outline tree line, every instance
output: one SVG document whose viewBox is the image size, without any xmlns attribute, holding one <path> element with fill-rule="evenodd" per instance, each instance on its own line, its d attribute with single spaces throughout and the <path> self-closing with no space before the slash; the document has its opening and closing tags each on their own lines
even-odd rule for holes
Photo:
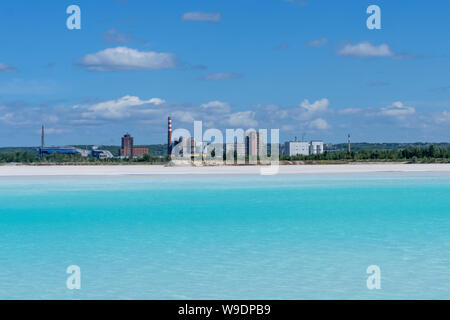
<svg viewBox="0 0 450 320">
<path fill-rule="evenodd" d="M 322 154 L 312 155 L 280 156 L 280 160 L 293 161 L 397 161 L 420 162 L 450 162 L 450 149 L 431 145 L 428 147 L 410 147 L 400 150 L 382 150 L 354 151 L 348 152 L 344 151 L 334 152 L 326 151 Z M 38 155 L 28 152 L 9 152 L 5 153 L 0 153 L 0 163 L 17 163 L 30 164 L 35 163 L 50 164 L 57 163 L 66 164 L 70 163 L 79 164 L 87 163 L 92 164 L 99 164 L 108 163 L 112 164 L 129 163 L 165 163 L 169 161 L 168 157 L 161 158 L 150 155 L 135 159 L 122 159 L 118 158 L 104 159 L 99 159 L 92 157 L 83 157 L 80 155 L 63 155 L 59 154 L 45 155 L 42 158 Z"/>
<path fill-rule="evenodd" d="M 144 155 L 143 157 L 130 159 L 126 158 L 122 159 L 120 158 L 100 159 L 93 157 L 84 157 L 80 155 L 59 154 L 43 155 L 42 158 L 38 155 L 27 152 L 9 152 L 5 153 L 0 153 L 0 163 L 14 163 L 31 164 L 35 163 L 48 164 L 68 164 L 72 163 L 77 164 L 97 164 L 108 163 L 112 164 L 127 163 L 156 163 L 167 162 L 168 159 L 156 157 L 149 155 Z"/>
<path fill-rule="evenodd" d="M 428 147 L 410 147 L 400 150 L 381 150 L 357 151 L 345 152 L 347 151 L 333 152 L 326 151 L 322 154 L 312 155 L 281 156 L 281 160 L 294 161 L 323 160 L 346 161 L 365 161 L 369 160 L 376 161 L 398 161 L 421 162 L 434 162 L 438 161 L 443 162 L 449 162 L 450 158 L 450 149 L 442 148 L 431 145 Z"/>
</svg>

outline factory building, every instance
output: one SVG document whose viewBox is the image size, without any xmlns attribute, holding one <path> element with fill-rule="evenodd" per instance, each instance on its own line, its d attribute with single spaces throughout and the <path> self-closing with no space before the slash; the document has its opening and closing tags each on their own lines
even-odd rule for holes
<svg viewBox="0 0 450 320">
<path fill-rule="evenodd" d="M 210 142 L 204 141 L 197 141 L 191 137 L 173 137 L 172 124 L 172 118 L 168 116 L 168 129 L 167 133 L 168 139 L 168 150 L 167 150 L 169 157 L 178 158 L 188 158 L 190 156 L 194 158 L 200 157 L 205 158 L 209 156 L 212 149 L 214 149 Z M 222 150 L 224 146 L 227 153 L 228 152 L 233 149 L 238 155 L 243 155 L 251 157 L 257 157 L 266 154 L 265 146 L 262 134 L 254 130 L 248 131 L 239 143 L 236 137 L 234 143 L 226 143 L 225 146 L 221 145 Z M 175 153 L 172 155 L 172 150 Z"/>
<path fill-rule="evenodd" d="M 90 153 L 91 156 L 100 159 L 109 159 L 114 157 L 112 153 L 110 151 L 106 150 L 100 150 L 96 147 L 93 147 L 91 152 Z"/>
<path fill-rule="evenodd" d="M 80 155 L 84 157 L 88 157 L 91 153 L 88 151 L 73 147 L 58 147 L 60 146 L 52 147 L 45 147 L 45 131 L 44 126 L 42 126 L 41 135 L 41 147 L 39 148 L 39 152 L 41 156 L 46 155 L 58 154 L 63 155 Z"/>
<path fill-rule="evenodd" d="M 310 153 L 311 155 L 320 154 L 324 153 L 324 146 L 322 141 L 311 141 L 310 146 Z"/>
<path fill-rule="evenodd" d="M 149 154 L 149 152 L 148 147 L 135 147 L 134 144 L 134 138 L 128 133 L 123 136 L 122 140 L 120 152 L 120 156 L 126 158 L 137 158 L 142 157 L 145 155 Z"/>
<path fill-rule="evenodd" d="M 284 155 L 287 156 L 308 155 L 323 154 L 324 152 L 324 145 L 322 141 L 313 141 L 309 142 L 299 141 L 289 141 L 284 143 Z"/>
<path fill-rule="evenodd" d="M 202 142 L 198 142 L 192 137 L 187 138 L 185 137 L 175 137 L 173 140 L 172 134 L 173 130 L 172 129 L 172 118 L 168 116 L 168 148 L 167 153 L 169 157 L 180 158 L 187 157 L 185 158 L 192 157 L 199 157 L 200 155 L 205 156 L 202 151 L 204 143 Z M 175 154 L 171 155 L 174 150 Z"/>
<path fill-rule="evenodd" d="M 309 155 L 310 153 L 310 145 L 308 142 L 290 141 L 289 142 L 285 142 L 284 150 L 284 154 L 287 156 L 305 155 Z"/>
<path fill-rule="evenodd" d="M 48 154 L 46 155 L 54 154 L 73 155 L 79 155 L 86 156 L 88 155 L 84 152 L 85 150 L 78 149 L 74 147 L 44 147 L 39 150 L 41 154 Z"/>
<path fill-rule="evenodd" d="M 196 139 L 192 138 L 178 137 L 180 138 L 176 138 L 171 146 L 172 147 L 179 146 L 177 149 L 178 154 L 175 154 L 175 157 L 185 157 L 186 155 L 190 155 L 191 157 L 195 157 L 199 156 L 202 152 L 202 150 L 201 145 L 197 145 Z"/>
<path fill-rule="evenodd" d="M 79 155 L 83 157 L 86 157 L 91 156 L 100 159 L 104 159 L 113 158 L 113 156 L 111 152 L 107 150 L 103 150 L 93 149 L 92 151 L 86 150 L 81 149 L 73 147 L 44 147 L 39 150 L 41 155 L 49 155 L 53 154 L 68 155 Z"/>
<path fill-rule="evenodd" d="M 148 147 L 133 147 L 132 156 L 134 158 L 139 158 L 149 154 L 149 152 Z"/>
</svg>

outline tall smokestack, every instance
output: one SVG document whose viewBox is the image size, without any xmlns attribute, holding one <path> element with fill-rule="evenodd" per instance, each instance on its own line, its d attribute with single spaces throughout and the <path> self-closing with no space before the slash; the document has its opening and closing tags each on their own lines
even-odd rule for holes
<svg viewBox="0 0 450 320">
<path fill-rule="evenodd" d="M 168 117 L 168 155 L 170 158 L 172 151 L 172 118 L 170 117 Z"/>
<path fill-rule="evenodd" d="M 348 134 L 348 153 L 352 152 L 351 151 L 351 143 L 350 134 Z"/>
</svg>

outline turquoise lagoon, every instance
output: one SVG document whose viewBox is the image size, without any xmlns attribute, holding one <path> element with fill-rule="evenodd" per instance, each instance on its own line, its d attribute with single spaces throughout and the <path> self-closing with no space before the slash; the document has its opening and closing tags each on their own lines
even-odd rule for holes
<svg viewBox="0 0 450 320">
<path fill-rule="evenodd" d="M 0 178 L 0 298 L 5 299 L 450 299 L 450 173 L 422 174 L 384 173 L 380 174 L 272 176 L 173 176 L 67 177 Z M 66 285 L 66 267 L 77 264 L 81 269 L 81 290 L 67 290 Z M 381 290 L 368 290 L 366 286 L 366 268 L 375 264 L 381 268 Z"/>
</svg>

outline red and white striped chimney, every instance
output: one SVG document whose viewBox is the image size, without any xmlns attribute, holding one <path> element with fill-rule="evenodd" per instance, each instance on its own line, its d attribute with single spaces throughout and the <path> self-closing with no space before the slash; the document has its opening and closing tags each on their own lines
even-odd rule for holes
<svg viewBox="0 0 450 320">
<path fill-rule="evenodd" d="M 168 117 L 168 154 L 169 158 L 172 152 L 172 118 L 170 117 Z"/>
</svg>

